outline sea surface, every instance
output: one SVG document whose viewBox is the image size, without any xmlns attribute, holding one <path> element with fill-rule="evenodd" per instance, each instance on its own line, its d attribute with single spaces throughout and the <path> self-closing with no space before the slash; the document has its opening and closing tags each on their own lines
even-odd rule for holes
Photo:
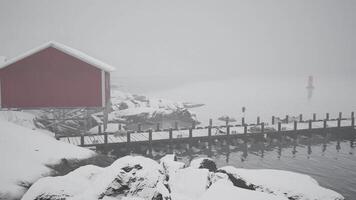
<svg viewBox="0 0 356 200">
<path fill-rule="evenodd" d="M 192 82 L 151 79 L 145 80 L 141 78 L 139 82 L 128 79 L 120 82 L 125 87 L 119 88 L 130 92 L 179 101 L 202 103 L 206 105 L 192 110 L 203 125 L 208 124 L 209 119 L 213 119 L 214 125 L 223 123 L 216 119 L 226 114 L 239 122 L 242 117 L 246 117 L 246 122 L 256 122 L 257 115 L 261 117 L 261 121 L 270 122 L 272 115 L 279 117 L 303 115 L 305 119 L 310 119 L 315 112 L 318 119 L 324 118 L 326 113 L 330 113 L 330 118 L 336 118 L 341 111 L 344 117 L 349 117 L 351 112 L 356 110 L 356 94 L 355 89 L 356 83 L 355 79 L 346 79 L 322 77 L 313 77 L 313 91 L 308 90 L 308 77 L 287 77 L 271 78 L 267 77 L 244 77 L 230 79 L 210 80 Z M 173 146 L 156 146 L 150 150 L 144 147 L 127 150 L 118 149 L 111 152 L 114 156 L 119 157 L 128 154 L 139 154 L 158 159 L 168 152 L 175 152 L 181 160 L 188 163 L 192 158 L 207 156 L 213 158 L 219 167 L 229 165 L 252 169 L 276 169 L 292 171 L 310 175 L 314 178 L 323 186 L 334 190 L 342 194 L 349 200 L 356 199 L 356 181 L 355 130 L 347 133 L 338 132 L 328 133 L 324 135 L 315 135 L 311 138 L 300 136 L 296 139 L 286 138 L 282 140 L 270 139 L 263 141 L 244 141 L 234 140 L 230 141 L 218 140 L 211 143 L 177 144 Z M 245 107 L 245 113 L 242 112 L 242 107 Z"/>
<path fill-rule="evenodd" d="M 218 167 L 229 166 L 251 169 L 274 169 L 291 171 L 309 175 L 318 181 L 321 186 L 337 191 L 341 194 L 348 200 L 353 200 L 356 196 L 356 155 L 355 146 L 356 130 L 351 131 L 335 132 L 327 132 L 324 134 L 313 134 L 311 137 L 299 135 L 295 138 L 291 138 L 287 137 L 278 139 L 266 138 L 268 139 L 250 139 L 246 141 L 239 139 L 229 139 L 228 141 L 224 139 L 215 140 L 210 142 L 203 142 L 167 144 L 158 144 L 151 147 L 145 146 L 132 147 L 131 149 L 121 148 L 111 149 L 108 154 L 118 158 L 127 155 L 141 155 L 153 158 L 158 161 L 162 157 L 168 153 L 176 153 L 178 160 L 188 164 L 192 159 L 200 157 L 210 157 L 215 161 Z"/>
</svg>

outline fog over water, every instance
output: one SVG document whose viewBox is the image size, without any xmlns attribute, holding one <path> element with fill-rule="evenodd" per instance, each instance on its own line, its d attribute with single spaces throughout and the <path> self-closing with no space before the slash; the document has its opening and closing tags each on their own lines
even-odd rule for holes
<svg viewBox="0 0 356 200">
<path fill-rule="evenodd" d="M 119 89 L 131 91 L 150 96 L 171 99 L 171 100 L 201 103 L 205 104 L 205 106 L 191 110 L 196 113 L 198 118 L 202 123 L 206 124 L 210 118 L 215 120 L 222 115 L 228 115 L 239 120 L 243 117 L 242 106 L 246 107 L 246 112 L 245 116 L 248 122 L 255 122 L 257 116 L 261 116 L 262 120 L 270 122 L 272 115 L 283 117 L 287 114 L 291 116 L 297 116 L 304 113 L 305 119 L 311 118 L 313 113 L 317 113 L 317 117 L 323 118 L 328 111 L 332 117 L 338 116 L 338 112 L 343 112 L 343 115 L 349 117 L 351 111 L 356 111 L 356 98 L 355 91 L 356 81 L 351 79 L 347 79 L 323 77 L 314 76 L 312 96 L 309 100 L 307 87 L 308 81 L 308 77 L 281 77 L 277 78 L 263 77 L 241 77 L 222 80 L 201 81 L 185 83 L 183 82 L 179 84 L 162 79 L 146 79 L 148 85 L 140 84 L 140 82 L 136 82 L 136 90 L 127 86 L 130 81 L 125 82 L 122 80 L 118 81 Z M 150 85 L 160 84 L 164 86 L 163 89 L 155 88 Z"/>
</svg>

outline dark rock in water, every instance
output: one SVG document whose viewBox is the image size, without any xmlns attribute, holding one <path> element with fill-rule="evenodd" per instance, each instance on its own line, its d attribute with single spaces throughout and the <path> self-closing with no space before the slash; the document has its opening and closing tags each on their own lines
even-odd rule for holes
<svg viewBox="0 0 356 200">
<path fill-rule="evenodd" d="M 190 166 L 196 168 L 203 169 L 207 169 L 211 172 L 215 172 L 217 171 L 217 167 L 215 163 L 212 159 L 208 158 L 199 158 L 197 159 L 196 159 L 192 161 L 191 162 Z"/>
<path fill-rule="evenodd" d="M 225 170 L 220 169 L 216 171 L 222 173 L 229 175 L 228 176 L 229 180 L 233 183 L 234 186 L 246 189 L 252 190 L 256 190 L 257 186 L 256 186 L 252 184 L 247 184 L 245 180 L 237 178 L 231 174 L 226 172 Z"/>
<path fill-rule="evenodd" d="M 33 200 L 65 200 L 69 197 L 71 196 L 64 194 L 55 195 L 53 194 L 42 194 L 38 196 Z"/>
</svg>

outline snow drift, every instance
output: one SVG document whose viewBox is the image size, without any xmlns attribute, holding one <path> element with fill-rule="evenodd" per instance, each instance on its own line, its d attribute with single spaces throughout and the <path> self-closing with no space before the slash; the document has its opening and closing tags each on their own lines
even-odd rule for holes
<svg viewBox="0 0 356 200">
<path fill-rule="evenodd" d="M 51 174 L 52 170 L 46 166 L 57 164 L 63 159 L 85 159 L 96 154 L 92 151 L 55 140 L 48 131 L 36 129 L 32 121 L 34 117 L 33 115 L 26 113 L 10 111 L 5 114 L 0 111 L 0 156 L 1 160 L 0 171 L 0 199 L 9 199 L 20 198 L 27 189 L 33 183 L 40 178 Z"/>
</svg>

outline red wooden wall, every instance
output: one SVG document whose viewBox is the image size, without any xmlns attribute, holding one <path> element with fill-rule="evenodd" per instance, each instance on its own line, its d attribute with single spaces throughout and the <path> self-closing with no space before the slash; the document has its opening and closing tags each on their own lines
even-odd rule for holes
<svg viewBox="0 0 356 200">
<path fill-rule="evenodd" d="M 8 66 L 0 70 L 1 92 L 1 100 L 2 108 L 32 108 L 55 107 L 65 108 L 74 107 L 102 107 L 101 76 L 101 70 L 89 64 L 67 54 L 52 47 L 47 48 Z M 106 93 L 110 94 L 110 84 L 105 82 Z M 109 78 L 109 72 L 105 75 Z"/>
</svg>

